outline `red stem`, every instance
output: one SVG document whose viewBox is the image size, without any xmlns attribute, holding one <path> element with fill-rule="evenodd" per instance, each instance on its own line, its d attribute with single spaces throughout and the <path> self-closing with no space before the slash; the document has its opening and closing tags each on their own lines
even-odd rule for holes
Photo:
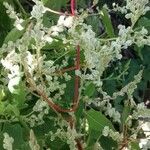
<svg viewBox="0 0 150 150">
<path fill-rule="evenodd" d="M 58 112 L 75 112 L 78 107 L 79 101 L 79 83 L 80 79 L 79 76 L 76 75 L 75 77 L 75 81 L 74 94 L 73 104 L 72 108 L 69 109 L 65 109 L 56 104 L 52 102 L 53 101 L 49 99 L 44 92 L 42 92 L 39 90 L 37 91 L 43 98 L 48 104 L 52 109 Z M 78 44 L 76 51 L 76 64 L 75 69 L 78 70 L 80 69 L 80 47 Z"/>
<path fill-rule="evenodd" d="M 45 100 L 52 109 L 58 112 L 75 112 L 78 107 L 79 101 L 79 83 L 80 79 L 79 76 L 75 75 L 75 79 L 74 94 L 73 104 L 72 108 L 69 109 L 65 109 L 60 106 L 56 104 L 50 99 L 47 97 L 45 93 L 39 90 L 37 90 L 38 94 Z M 81 46 L 77 45 L 76 52 L 76 63 L 75 67 L 73 67 L 66 69 L 62 70 L 63 72 L 72 70 L 76 69 L 74 70 L 80 70 L 80 47 Z M 75 13 L 75 0 L 71 0 L 71 13 L 74 17 Z"/>
<path fill-rule="evenodd" d="M 71 13 L 73 17 L 75 14 L 75 0 L 71 0 Z"/>
</svg>

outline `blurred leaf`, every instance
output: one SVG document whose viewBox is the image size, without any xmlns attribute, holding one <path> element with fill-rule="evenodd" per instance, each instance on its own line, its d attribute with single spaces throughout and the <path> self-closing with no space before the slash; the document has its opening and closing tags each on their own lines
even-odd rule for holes
<svg viewBox="0 0 150 150">
<path fill-rule="evenodd" d="M 139 26 L 137 27 L 142 27 L 140 28 L 145 27 L 150 33 L 150 19 L 145 17 L 141 17 L 139 20 L 137 25 Z"/>
<path fill-rule="evenodd" d="M 7 14 L 6 15 L 6 10 L 3 4 L 3 1 L 0 1 L 0 38 L 1 36 L 0 41 L 0 46 L 1 46 L 5 38 L 5 37 L 9 31 L 11 27 L 11 21 Z"/>
<path fill-rule="evenodd" d="M 19 116 L 20 115 L 20 111 L 19 110 L 16 106 L 9 104 L 8 104 L 5 109 L 5 112 L 10 115 L 14 115 L 12 114 L 13 112 L 15 116 Z"/>
<path fill-rule="evenodd" d="M 143 79 L 147 81 L 150 81 L 150 66 L 146 68 L 145 69 L 143 75 Z"/>
<path fill-rule="evenodd" d="M 5 96 L 5 94 L 4 89 L 0 89 L 0 103 L 2 101 Z"/>
<path fill-rule="evenodd" d="M 42 0 L 45 6 L 46 6 L 57 11 L 61 11 L 60 10 L 62 7 L 66 6 L 69 1 L 70 0 L 61 0 L 57 1 L 57 2 L 56 4 L 56 0 Z"/>
<path fill-rule="evenodd" d="M 150 62 L 149 64 L 150 60 L 149 57 L 150 59 L 150 46 L 144 46 L 143 51 L 142 49 L 143 61 L 143 65 L 148 66 L 150 66 Z"/>
<path fill-rule="evenodd" d="M 101 113 L 101 112 L 93 110 L 92 108 L 91 110 L 87 111 L 86 115 L 87 113 L 87 118 L 89 125 L 89 130 L 95 130 L 99 132 L 99 133 L 102 132 L 102 131 L 105 126 L 110 126 L 108 127 L 114 130 L 115 130 L 110 120 L 109 120 L 105 117 L 106 116 Z"/>
<path fill-rule="evenodd" d="M 20 149 L 24 143 L 23 137 L 23 133 L 21 132 L 23 132 L 21 126 L 18 124 L 16 124 L 12 125 L 14 124 L 5 123 L 3 129 L 3 133 L 6 132 L 10 135 L 9 136 L 13 137 L 14 138 L 13 149 L 14 149 L 18 150 L 16 149 L 23 150 L 25 149 Z"/>
<path fill-rule="evenodd" d="M 140 150 L 139 143 L 139 141 L 134 141 L 136 142 L 131 142 L 129 143 L 131 147 L 132 150 Z"/>
<path fill-rule="evenodd" d="M 106 91 L 109 95 L 112 95 L 116 90 L 117 84 L 115 80 L 108 80 L 104 81 L 104 82 L 103 86 Z"/>
<path fill-rule="evenodd" d="M 98 35 L 100 35 L 103 29 L 103 27 L 100 19 L 99 16 L 88 16 L 86 19 L 86 23 L 92 26 L 92 30 Z"/>
<path fill-rule="evenodd" d="M 84 94 L 89 97 L 91 97 L 94 93 L 96 89 L 95 90 L 95 85 L 93 83 L 89 83 L 85 88 Z"/>
<path fill-rule="evenodd" d="M 91 130 L 90 129 L 88 138 L 87 143 L 87 149 L 85 150 L 93 150 L 94 145 L 97 141 L 97 139 L 101 137 L 101 134 L 95 130 Z"/>
<path fill-rule="evenodd" d="M 25 28 L 25 29 L 21 30 L 21 31 L 16 28 L 14 28 L 9 32 L 4 41 L 4 43 L 8 43 L 10 41 L 14 42 L 21 37 L 24 33 L 25 32 L 27 24 L 29 23 L 29 20 L 25 20 L 23 23 L 23 25 Z"/>
<path fill-rule="evenodd" d="M 114 31 L 110 17 L 108 12 L 103 6 L 102 12 L 102 16 L 101 14 L 102 21 L 106 30 L 107 33 L 110 38 L 115 37 Z"/>
<path fill-rule="evenodd" d="M 12 98 L 15 106 L 16 105 L 19 109 L 23 108 L 24 104 L 26 100 L 26 96 L 27 92 L 24 84 L 20 82 L 18 86 L 17 87 L 16 89 L 15 87 L 15 94 L 12 94 Z"/>
<path fill-rule="evenodd" d="M 131 109 L 129 103 L 127 102 L 124 106 L 121 118 L 122 122 L 122 125 L 126 124 L 126 120 L 130 114 Z"/>
<path fill-rule="evenodd" d="M 143 62 L 143 58 L 142 51 L 144 46 L 140 47 L 139 47 L 136 45 L 134 45 L 134 49 L 137 53 L 137 54 L 140 58 Z"/>
<path fill-rule="evenodd" d="M 88 146 L 89 146 L 93 145 L 97 140 L 99 138 L 102 136 L 102 132 L 105 126 L 109 126 L 109 128 L 112 128 L 110 129 L 115 130 L 110 120 L 109 120 L 100 112 L 96 111 L 92 109 L 88 111 L 87 110 L 86 116 L 88 121 L 89 127 L 89 133 L 88 142 L 87 140 Z"/>
<path fill-rule="evenodd" d="M 106 137 L 102 136 L 100 139 L 100 143 L 103 149 L 106 150 L 117 150 L 118 149 L 118 145 L 116 141 L 115 141 L 111 138 L 110 137 Z"/>
</svg>

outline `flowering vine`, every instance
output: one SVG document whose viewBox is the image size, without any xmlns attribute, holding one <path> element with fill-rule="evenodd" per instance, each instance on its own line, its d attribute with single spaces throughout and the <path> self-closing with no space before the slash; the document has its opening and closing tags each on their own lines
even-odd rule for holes
<svg viewBox="0 0 150 150">
<path fill-rule="evenodd" d="M 139 19 L 149 11 L 148 0 L 138 1 L 140 0 L 125 0 L 124 7 L 114 3 L 111 9 L 107 5 L 102 6 L 102 9 L 98 8 L 99 2 L 94 0 L 89 9 L 84 10 L 80 8 L 76 11 L 76 0 L 69 1 L 70 13 L 58 12 L 47 7 L 43 0 L 33 0 L 34 4 L 29 18 L 25 20 L 6 2 L 4 4 L 7 10 L 8 15 L 14 20 L 13 25 L 19 34 L 15 39 L 11 39 L 4 43 L 0 49 L 0 63 L 2 70 L 0 76 L 0 114 L 4 122 L 8 122 L 13 124 L 17 123 L 27 132 L 29 141 L 27 142 L 30 149 L 37 149 L 44 148 L 49 149 L 49 143 L 54 141 L 60 139 L 61 143 L 66 143 L 69 149 L 105 149 L 104 140 L 111 140 L 112 148 L 119 149 L 129 148 L 133 149 L 133 145 L 137 144 L 138 137 L 141 133 L 142 127 L 138 120 L 140 116 L 148 117 L 149 110 L 135 99 L 134 94 L 144 76 L 143 76 L 145 68 L 141 67 L 132 77 L 129 81 L 123 82 L 130 74 L 130 59 L 125 65 L 121 64 L 124 60 L 122 52 L 137 46 L 139 49 L 143 46 L 150 46 L 149 38 L 150 40 L 149 32 L 144 26 L 140 28 L 136 26 Z M 130 25 L 119 24 L 115 29 L 113 26 L 110 14 L 114 10 L 123 13 L 125 18 L 129 20 Z M 94 30 L 93 26 L 88 23 L 88 16 L 97 16 L 97 19 L 102 22 L 101 25 L 105 31 L 99 35 Z M 5 128 L 4 132 L 3 149 L 12 149 L 16 142 L 15 137 L 10 137 Z M 58 21 L 46 24 L 44 18 L 51 14 L 57 15 Z M 42 136 L 45 139 L 38 138 L 37 129 L 44 126 L 44 130 Z M 114 81 L 112 86 L 119 85 L 110 91 L 108 85 L 112 81 Z M 123 71 L 120 70 L 119 75 L 116 73 L 121 65 Z M 116 62 L 117 66 L 113 71 L 112 67 Z M 46 130 L 44 125 L 48 124 L 48 129 Z M 73 100 L 69 99 L 73 94 Z"/>
</svg>

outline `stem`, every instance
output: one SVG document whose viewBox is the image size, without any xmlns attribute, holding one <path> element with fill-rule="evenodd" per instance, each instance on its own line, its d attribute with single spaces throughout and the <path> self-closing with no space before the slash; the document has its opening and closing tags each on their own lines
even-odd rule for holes
<svg viewBox="0 0 150 150">
<path fill-rule="evenodd" d="M 73 17 L 75 14 L 75 0 L 71 0 L 71 13 Z"/>
<path fill-rule="evenodd" d="M 25 60 L 21 61 L 23 62 L 26 78 L 31 88 L 35 90 L 38 94 L 38 95 L 42 97 L 42 99 L 46 101 L 48 104 L 56 113 L 61 112 L 75 112 L 78 107 L 79 101 L 79 96 L 78 98 L 79 93 L 79 89 L 78 91 L 79 85 L 79 78 L 77 75 L 75 78 L 75 84 L 74 95 L 73 104 L 72 108 L 68 109 L 65 109 L 56 104 L 49 98 L 48 97 L 46 93 L 37 88 L 35 81 L 33 80 L 31 75 L 28 70 L 27 64 Z M 76 53 L 77 51 L 76 62 L 76 68 L 77 70 L 80 69 L 80 48 L 81 47 L 77 46 L 77 50 Z"/>
<path fill-rule="evenodd" d="M 68 67 L 70 68 L 63 69 L 57 72 L 63 73 L 77 69 L 76 68 L 76 66 L 72 66 L 74 67 Z"/>
<path fill-rule="evenodd" d="M 46 11 L 59 15 L 71 16 L 69 15 L 71 14 L 60 12 L 56 11 L 49 8 L 46 8 Z"/>
<path fill-rule="evenodd" d="M 56 59 L 55 58 L 54 63 L 66 55 L 72 51 L 73 50 L 69 51 L 68 51 Z"/>
<path fill-rule="evenodd" d="M 27 131 L 28 131 L 29 133 L 30 129 L 26 123 L 26 121 L 25 123 L 21 116 L 17 116 L 18 119 L 21 124 L 26 130 Z"/>
</svg>

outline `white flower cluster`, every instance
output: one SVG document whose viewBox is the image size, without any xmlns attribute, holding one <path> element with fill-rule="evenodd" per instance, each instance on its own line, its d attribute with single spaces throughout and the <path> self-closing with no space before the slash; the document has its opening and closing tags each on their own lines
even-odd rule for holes
<svg viewBox="0 0 150 150">
<path fill-rule="evenodd" d="M 149 118 L 150 110 L 146 108 L 145 104 L 143 102 L 137 105 L 137 109 L 135 110 L 134 110 L 133 114 L 133 118 L 138 119 L 140 117 L 145 118 Z"/>
<path fill-rule="evenodd" d="M 105 113 L 107 115 L 109 115 L 109 117 L 113 118 L 113 121 L 116 122 L 120 123 L 121 121 L 120 120 L 121 116 L 119 112 L 115 110 L 115 107 L 114 109 L 110 103 L 108 103 L 106 108 Z"/>
<path fill-rule="evenodd" d="M 124 6 L 120 7 L 117 3 L 113 3 L 113 5 L 112 3 L 113 9 L 111 10 L 121 12 L 122 14 L 126 14 L 127 12 L 126 6 Z"/>
<path fill-rule="evenodd" d="M 141 16 L 146 14 L 146 11 L 147 13 L 150 9 L 150 6 L 148 5 L 149 1 L 150 0 L 126 0 L 126 5 L 124 6 L 119 6 L 118 4 L 114 3 L 112 4 L 113 8 L 112 10 L 114 11 L 118 11 L 122 13 L 123 14 L 127 14 L 124 16 L 128 19 L 131 19 L 132 25 L 133 26 L 134 26 L 136 22 L 140 17 Z"/>
<path fill-rule="evenodd" d="M 113 60 L 122 59 L 121 51 L 127 48 L 133 44 L 140 46 L 145 45 L 150 45 L 149 40 L 148 32 L 144 27 L 140 30 L 134 30 L 133 27 L 139 17 L 144 14 L 150 9 L 146 6 L 149 0 L 127 0 L 127 5 L 121 11 L 126 14 L 126 18 L 130 18 L 132 22 L 132 26 L 126 27 L 123 25 L 118 26 L 119 31 L 117 37 L 104 39 L 98 38 L 90 25 L 86 25 L 83 21 L 86 15 L 82 14 L 78 17 L 61 15 L 58 20 L 57 24 L 49 28 L 44 27 L 42 18 L 44 14 L 48 10 L 41 1 L 34 0 L 35 4 L 31 13 L 31 18 L 36 19 L 35 23 L 31 23 L 22 37 L 13 44 L 8 43 L 8 46 L 3 46 L 0 52 L 3 56 L 4 53 L 5 58 L 1 58 L 1 63 L 5 69 L 9 79 L 8 87 L 11 92 L 14 92 L 14 86 L 19 84 L 20 79 L 23 75 L 22 71 L 23 71 L 27 81 L 30 86 L 35 85 L 30 89 L 34 91 L 39 89 L 41 93 L 47 94 L 46 96 L 51 98 L 54 100 L 60 100 L 65 91 L 66 85 L 62 80 L 65 78 L 66 82 L 72 78 L 66 73 L 63 75 L 59 75 L 58 71 L 69 64 L 69 59 L 66 59 L 62 65 L 58 65 L 47 56 L 42 54 L 41 50 L 47 43 L 50 44 L 58 41 L 53 37 L 57 36 L 70 48 L 79 44 L 84 56 L 84 72 L 77 70 L 75 71 L 76 75 L 80 76 L 82 82 L 91 81 L 95 85 L 98 92 L 103 95 L 103 99 L 98 102 L 97 106 L 101 108 L 101 111 L 105 113 L 105 115 L 110 117 L 115 122 L 120 123 L 121 114 L 111 105 L 110 100 L 114 100 L 119 96 L 124 96 L 126 93 L 133 109 L 136 105 L 133 99 L 133 93 L 141 79 L 143 70 L 141 71 L 134 77 L 134 81 L 129 83 L 117 92 L 110 96 L 102 90 L 103 83 L 101 78 L 105 70 Z M 57 132 L 51 135 L 51 141 L 58 137 L 63 140 L 65 139 L 71 150 L 77 149 L 75 139 L 81 137 L 73 127 L 72 129 L 66 121 Z M 48 104 L 40 99 L 37 102 L 33 108 L 33 111 L 26 120 L 30 125 L 32 127 L 44 123 L 43 117 L 49 113 L 49 108 Z M 16 19 L 15 26 L 22 31 L 23 27 L 21 25 L 23 21 L 19 17 L 14 11 L 15 10 L 6 3 L 5 3 L 11 18 Z M 122 135 L 114 131 L 108 127 L 105 127 L 103 131 L 103 135 L 112 137 L 116 141 L 122 141 Z M 142 104 L 139 104 L 136 111 L 133 114 L 133 118 L 138 119 L 139 115 L 147 116 L 148 112 Z M 34 134 L 31 130 L 30 135 L 30 147 L 34 149 L 39 149 L 38 145 L 34 136 Z M 8 150 L 7 142 L 9 138 L 9 144 L 12 146 L 13 140 L 6 132 L 4 135 L 4 148 Z M 59 34 L 68 29 L 68 35 L 64 34 Z M 37 148 L 33 148 L 35 144 Z M 64 51 L 66 55 L 66 48 Z M 29 49 L 32 48 L 32 51 Z M 83 83 L 83 85 L 87 83 Z"/>
<path fill-rule="evenodd" d="M 31 54 L 31 52 L 27 51 L 27 58 L 28 70 L 31 75 L 33 75 L 34 71 L 36 70 L 37 66 L 38 63 L 36 58 L 35 55 Z"/>
<path fill-rule="evenodd" d="M 11 93 L 15 92 L 15 90 L 14 86 L 19 84 L 20 78 L 21 78 L 21 74 L 20 69 L 18 64 L 19 62 L 19 56 L 15 51 L 15 49 L 11 49 L 13 50 L 4 58 L 6 59 L 1 59 L 1 63 L 6 70 L 8 70 L 8 80 L 9 78 L 8 89 L 9 89 Z"/>
<path fill-rule="evenodd" d="M 27 120 L 31 127 L 32 127 L 43 124 L 44 122 L 43 117 L 49 113 L 49 108 L 48 104 L 44 101 L 40 99 L 40 100 L 37 101 L 33 108 L 33 112 L 36 114 L 32 114 Z"/>
<path fill-rule="evenodd" d="M 144 46 L 142 45 L 146 45 L 150 46 L 150 36 L 148 34 L 148 30 L 143 27 L 139 32 L 135 31 L 134 34 L 134 43 L 139 47 Z"/>
<path fill-rule="evenodd" d="M 124 96 L 126 92 L 127 96 L 128 94 L 128 98 L 130 101 L 131 107 L 133 107 L 133 109 L 136 105 L 133 99 L 133 93 L 136 88 L 137 88 L 137 84 L 141 81 L 143 71 L 142 70 L 136 75 L 135 75 L 134 79 L 135 80 L 129 83 L 120 90 L 120 91 L 113 93 L 113 96 L 112 97 L 107 94 L 106 92 L 102 91 L 102 88 L 100 91 L 102 95 L 103 93 L 103 99 L 99 99 L 99 98 L 91 102 L 92 103 L 98 108 L 103 111 L 104 111 L 105 114 L 112 118 L 114 122 L 116 122 L 120 123 L 120 120 L 121 116 L 119 112 L 114 109 L 116 108 L 113 108 L 110 102 L 110 100 L 114 100 L 119 96 Z M 137 116 L 137 119 L 139 115 L 137 114 L 140 114 L 135 111 L 134 116 Z M 139 112 L 142 113 L 140 110 L 142 110 L 140 109 L 139 108 Z M 145 114 L 148 114 L 146 111 Z M 142 109 L 144 111 L 146 109 Z M 138 105 L 139 106 L 142 104 Z"/>
<path fill-rule="evenodd" d="M 149 150 L 150 148 L 150 139 L 141 139 L 139 145 L 141 149 L 142 150 Z"/>
<path fill-rule="evenodd" d="M 129 99 L 132 99 L 133 93 L 136 88 L 137 88 L 137 84 L 141 81 L 143 70 L 141 70 L 141 72 L 140 70 L 138 74 L 134 76 L 134 81 L 133 81 L 129 83 L 125 86 L 118 92 L 113 93 L 112 99 L 115 99 L 119 96 L 124 96 L 126 92 L 126 94 L 127 94 Z"/>
<path fill-rule="evenodd" d="M 105 126 L 102 132 L 103 136 L 107 137 L 108 136 L 112 138 L 114 140 L 120 142 L 123 140 L 123 135 L 118 132 L 116 132 L 109 128 L 109 126 Z"/>
<path fill-rule="evenodd" d="M 51 137 L 51 141 L 54 141 L 56 137 L 57 139 L 58 137 L 62 140 L 66 140 L 66 141 L 69 146 L 71 150 L 77 150 L 76 143 L 75 139 L 80 137 L 81 135 L 77 133 L 76 129 L 75 128 L 71 128 L 69 124 L 69 122 L 68 124 L 66 121 L 65 126 L 62 127 L 62 125 L 61 125 L 61 129 L 57 129 L 57 131 L 55 133 L 51 132 L 50 131 Z M 63 129 L 63 127 L 67 128 L 67 130 Z"/>
<path fill-rule="evenodd" d="M 37 0 L 31 0 L 36 3 L 35 4 L 33 7 L 32 12 L 31 10 L 31 15 L 32 17 L 37 19 L 38 20 L 42 18 L 44 13 L 46 12 L 46 9 L 41 1 Z"/>
<path fill-rule="evenodd" d="M 9 136 L 9 134 L 5 132 L 3 135 L 4 135 L 3 146 L 4 149 L 7 150 L 13 150 L 13 146 L 14 140 L 13 138 Z"/>
<path fill-rule="evenodd" d="M 58 21 L 57 24 L 59 26 L 63 26 L 69 28 L 72 26 L 73 22 L 73 16 L 69 16 L 67 17 L 63 15 L 61 16 L 60 16 Z"/>
<path fill-rule="evenodd" d="M 40 150 L 40 146 L 38 144 L 35 136 L 33 130 L 30 130 L 30 136 L 29 145 L 31 149 L 32 150 Z"/>
<path fill-rule="evenodd" d="M 18 30 L 23 30 L 24 28 L 22 25 L 22 24 L 24 20 L 21 18 L 20 18 L 19 14 L 15 14 L 17 13 L 15 12 L 13 7 L 6 2 L 3 3 L 7 10 L 6 12 L 9 14 L 9 17 L 15 20 L 14 25 Z"/>
<path fill-rule="evenodd" d="M 104 99 L 100 100 L 102 99 L 96 99 L 92 101 L 90 102 L 92 103 L 88 103 L 89 105 L 94 104 L 94 105 L 97 109 L 101 109 L 99 110 L 104 111 L 105 115 L 110 117 L 111 119 L 112 117 L 113 122 L 121 123 L 119 122 L 121 122 L 120 118 L 121 120 L 121 116 L 119 112 L 114 108 L 112 106 L 110 102 L 110 99 L 106 99 L 108 100 Z"/>
<path fill-rule="evenodd" d="M 149 0 L 126 0 L 126 9 L 131 11 L 129 12 L 131 13 L 126 14 L 125 18 L 126 17 L 128 20 L 130 17 L 132 24 L 135 24 L 137 20 L 138 20 L 140 16 L 144 15 L 146 12 L 150 10 L 150 7 L 146 5 L 149 3 Z"/>
<path fill-rule="evenodd" d="M 57 25 L 52 26 L 49 30 L 49 32 L 48 30 L 49 35 L 53 36 L 57 36 L 62 32 L 63 32 L 65 28 L 69 28 L 72 27 L 73 23 L 73 18 L 74 20 L 73 16 L 69 16 L 61 15 L 58 20 Z"/>
<path fill-rule="evenodd" d="M 104 150 L 101 146 L 99 142 L 96 142 L 93 147 L 94 150 Z"/>
</svg>

